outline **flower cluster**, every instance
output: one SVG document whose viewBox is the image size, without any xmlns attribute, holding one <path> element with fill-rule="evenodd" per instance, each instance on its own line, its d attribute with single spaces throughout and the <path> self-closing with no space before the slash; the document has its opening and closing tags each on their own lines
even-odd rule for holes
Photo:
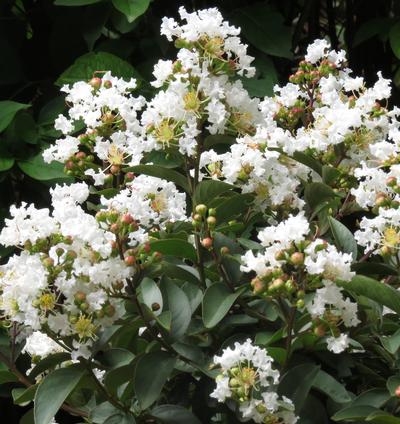
<svg viewBox="0 0 400 424">
<path fill-rule="evenodd" d="M 220 373 L 216 379 L 216 387 L 210 396 L 223 403 L 228 399 L 233 399 L 239 406 L 240 413 L 244 419 L 252 419 L 255 423 L 272 424 L 293 424 L 297 422 L 297 418 L 294 413 L 294 409 L 292 401 L 284 396 L 280 399 L 276 391 L 276 385 L 279 381 L 280 373 L 273 366 L 273 359 L 267 354 L 266 350 L 253 345 L 249 338 L 243 344 L 236 342 L 233 349 L 228 347 L 223 351 L 221 356 L 215 356 L 214 361 L 220 368 Z"/>
<path fill-rule="evenodd" d="M 340 336 L 339 326 L 352 327 L 359 323 L 357 316 L 357 304 L 343 297 L 342 290 L 334 284 L 337 280 L 350 281 L 354 274 L 351 270 L 352 255 L 340 252 L 332 245 L 322 239 L 310 237 L 310 228 L 308 222 L 303 213 L 294 216 L 290 215 L 288 219 L 275 226 L 267 227 L 259 232 L 258 237 L 264 249 L 256 254 L 249 250 L 242 258 L 242 270 L 246 272 L 255 272 L 256 276 L 251 282 L 253 293 L 266 298 L 286 298 L 295 306 L 302 309 L 305 305 L 313 318 L 313 326 L 317 328 L 315 334 L 323 337 L 328 330 L 334 338 Z M 331 348 L 333 339 L 328 339 L 328 349 L 335 351 L 339 349 Z M 306 305 L 304 301 L 305 297 L 309 298 Z"/>
<path fill-rule="evenodd" d="M 61 88 L 66 94 L 66 101 L 69 106 L 68 118 L 61 114 L 56 120 L 54 127 L 66 136 L 58 140 L 43 153 L 45 162 L 57 161 L 65 163 L 65 170 L 68 175 L 80 177 L 90 177 L 94 179 L 95 185 L 102 185 L 120 173 L 122 166 L 127 165 L 133 166 L 139 163 L 145 151 L 151 150 L 140 137 L 141 129 L 137 114 L 144 105 L 145 101 L 143 97 L 136 97 L 131 94 L 136 87 L 136 80 L 132 79 L 128 82 L 112 76 L 110 72 L 106 72 L 102 77 L 94 77 L 88 82 L 81 81 L 74 84 L 70 87 L 66 85 Z"/>
<path fill-rule="evenodd" d="M 0 243 L 6 246 L 18 246 L 24 249 L 21 254 L 11 257 L 7 264 L 0 267 L 0 306 L 6 318 L 35 330 L 41 330 L 54 337 L 66 340 L 66 345 L 75 352 L 74 356 L 90 354 L 89 347 L 100 331 L 120 318 L 125 312 L 123 302 L 118 298 L 127 284 L 127 280 L 133 276 L 137 267 L 143 267 L 155 258 L 149 247 L 148 240 L 152 228 L 159 228 L 167 222 L 185 218 L 185 202 L 172 183 L 152 177 L 138 177 L 129 184 L 128 188 L 112 199 L 102 199 L 103 207 L 94 218 L 79 205 L 89 197 L 89 188 L 85 183 L 79 183 L 68 186 L 57 186 L 51 191 L 53 211 L 46 209 L 39 210 L 25 204 L 11 209 L 12 219 L 8 219 L 0 235 Z"/>
</svg>

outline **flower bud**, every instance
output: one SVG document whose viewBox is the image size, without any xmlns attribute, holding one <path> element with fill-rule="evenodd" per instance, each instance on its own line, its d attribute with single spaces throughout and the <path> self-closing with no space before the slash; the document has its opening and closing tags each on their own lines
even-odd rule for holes
<svg viewBox="0 0 400 424">
<path fill-rule="evenodd" d="M 207 206 L 203 204 L 200 204 L 195 207 L 195 211 L 196 213 L 202 215 L 200 216 L 205 216 L 207 212 Z"/>
<path fill-rule="evenodd" d="M 397 178 L 393 176 L 391 176 L 386 179 L 386 185 L 390 187 L 396 186 L 397 184 Z"/>
<path fill-rule="evenodd" d="M 224 247 L 221 247 L 220 252 L 221 256 L 224 256 L 230 253 L 230 249 L 226 246 L 222 246 Z"/>
<path fill-rule="evenodd" d="M 123 224 L 130 224 L 134 222 L 134 220 L 131 214 L 127 213 L 122 216 L 121 220 Z"/>
<path fill-rule="evenodd" d="M 292 264 L 296 266 L 301 265 L 304 263 L 304 254 L 300 252 L 295 252 L 290 256 L 290 260 Z"/>
<path fill-rule="evenodd" d="M 207 219 L 207 223 L 208 227 L 212 229 L 215 228 L 217 221 L 215 217 L 211 216 L 210 215 Z"/>
<path fill-rule="evenodd" d="M 80 291 L 79 291 L 75 293 L 74 296 L 75 301 L 80 304 L 86 300 L 86 294 L 84 292 Z"/>
<path fill-rule="evenodd" d="M 297 308 L 302 309 L 305 305 L 305 303 L 303 299 L 299 299 L 298 301 L 297 299 L 296 306 Z"/>
<path fill-rule="evenodd" d="M 398 386 L 395 391 L 395 396 L 399 398 L 400 398 L 400 386 Z"/>
<path fill-rule="evenodd" d="M 105 80 L 103 83 L 103 87 L 108 89 L 112 87 L 112 82 L 109 80 Z"/>
<path fill-rule="evenodd" d="M 102 82 L 101 78 L 95 77 L 94 77 L 89 81 L 89 85 L 90 85 L 95 89 L 97 90 L 98 89 L 101 87 Z"/>
<path fill-rule="evenodd" d="M 131 266 L 135 265 L 136 261 L 136 260 L 135 256 L 130 256 L 132 255 L 125 257 L 124 261 L 127 266 Z"/>
<path fill-rule="evenodd" d="M 209 237 L 207 237 L 201 240 L 201 242 L 202 246 L 207 249 L 208 249 L 212 248 L 213 243 L 213 239 Z"/>
</svg>

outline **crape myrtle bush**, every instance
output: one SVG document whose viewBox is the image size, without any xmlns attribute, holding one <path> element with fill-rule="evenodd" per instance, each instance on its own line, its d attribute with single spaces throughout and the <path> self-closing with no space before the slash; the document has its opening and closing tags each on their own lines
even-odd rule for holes
<svg viewBox="0 0 400 424">
<path fill-rule="evenodd" d="M 269 424 L 349 422 L 399 423 L 400 372 L 398 368 L 400 295 L 398 285 L 400 233 L 400 126 L 395 87 L 381 72 L 393 74 L 399 49 L 399 29 L 393 9 L 385 3 L 389 18 L 366 19 L 353 2 L 315 4 L 255 3 L 222 13 L 208 4 L 179 7 L 139 1 L 56 0 L 55 4 L 14 2 L 5 9 L 5 18 L 25 34 L 19 52 L 6 36 L 2 42 L 10 59 L 2 80 L 7 95 L 0 111 L 2 184 L 5 220 L 1 230 L 0 307 L 2 318 L 0 388 L 20 408 L 9 413 L 10 422 L 48 424 L 57 422 L 120 423 L 228 423 L 251 422 Z M 54 14 L 53 30 L 63 33 L 77 10 L 82 31 L 69 31 L 66 40 L 48 49 L 64 53 L 48 68 L 37 71 L 41 80 L 29 79 L 18 55 L 25 53 L 38 32 L 36 13 Z M 372 42 L 386 50 L 378 64 L 366 61 L 349 68 L 358 51 L 340 49 L 340 45 L 356 45 Z M 130 34 L 139 40 L 137 70 L 125 60 L 134 53 L 135 43 L 129 43 Z M 82 53 L 68 69 L 68 41 Z M 354 22 L 361 15 L 365 21 L 356 32 Z M 149 33 L 161 23 L 161 36 Z M 59 73 L 53 89 L 52 72 Z M 283 74 L 279 85 L 276 68 Z"/>
</svg>

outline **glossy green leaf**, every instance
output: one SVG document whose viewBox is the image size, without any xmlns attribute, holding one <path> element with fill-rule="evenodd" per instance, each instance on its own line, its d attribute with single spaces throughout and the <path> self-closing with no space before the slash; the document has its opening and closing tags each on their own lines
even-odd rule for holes
<svg viewBox="0 0 400 424">
<path fill-rule="evenodd" d="M 0 172 L 8 170 L 14 165 L 15 161 L 13 158 L 1 158 L 0 156 Z"/>
<path fill-rule="evenodd" d="M 292 400 L 295 406 L 296 413 L 298 413 L 302 408 L 310 390 L 311 389 L 320 370 L 320 367 L 311 363 L 304 363 L 291 369 L 283 376 L 278 389 L 279 393 L 286 396 Z"/>
<path fill-rule="evenodd" d="M 133 77 L 138 77 L 138 75 L 134 68 L 127 62 L 115 55 L 105 52 L 90 52 L 76 59 L 74 63 L 62 73 L 55 83 L 56 85 L 61 86 L 65 84 L 72 84 L 78 81 L 88 81 L 94 76 L 95 72 L 111 71 L 112 75 L 129 80 Z"/>
<path fill-rule="evenodd" d="M 13 400 L 15 404 L 19 405 L 24 406 L 28 404 L 34 399 L 37 388 L 37 385 L 33 385 L 28 388 L 23 388 L 13 389 L 12 394 Z"/>
<path fill-rule="evenodd" d="M 130 414 L 125 414 L 121 412 L 107 418 L 103 423 L 104 424 L 135 424 L 136 422 L 135 418 Z"/>
<path fill-rule="evenodd" d="M 184 175 L 174 170 L 160 166 L 154 165 L 138 165 L 124 169 L 126 172 L 130 171 L 135 173 L 147 175 L 156 177 L 161 178 L 174 183 L 182 188 L 187 192 L 190 192 L 189 186 L 187 180 Z"/>
<path fill-rule="evenodd" d="M 366 422 L 370 422 L 376 424 L 400 424 L 400 418 L 394 416 L 384 411 L 376 411 L 372 413 L 366 418 Z"/>
<path fill-rule="evenodd" d="M 337 283 L 347 290 L 351 291 L 359 295 L 362 295 L 377 302 L 381 305 L 386 306 L 390 309 L 400 314 L 400 293 L 392 287 L 388 285 L 368 277 L 360 275 L 356 275 L 350 282 L 343 282 Z"/>
<path fill-rule="evenodd" d="M 400 376 L 398 375 L 394 375 L 396 376 L 391 376 L 387 381 L 386 386 L 389 391 L 391 396 L 395 396 L 396 389 L 400 386 Z"/>
<path fill-rule="evenodd" d="M 163 239 L 161 240 L 152 240 L 150 243 L 152 253 L 153 252 L 158 252 L 164 255 L 168 255 L 180 257 L 189 259 L 196 263 L 197 259 L 196 251 L 192 244 L 186 241 L 179 239 Z"/>
<path fill-rule="evenodd" d="M 188 298 L 183 290 L 169 279 L 166 278 L 161 281 L 161 288 L 165 305 L 165 309 L 170 311 L 171 315 L 171 326 L 170 335 L 175 340 L 181 339 L 184 335 L 190 323 L 192 311 Z"/>
<path fill-rule="evenodd" d="M 351 402 L 351 406 L 359 406 L 363 405 L 372 406 L 378 408 L 382 407 L 389 399 L 390 397 L 388 390 L 379 388 L 375 388 L 366 391 L 362 393 Z"/>
<path fill-rule="evenodd" d="M 344 408 L 334 414 L 331 418 L 334 421 L 352 421 L 365 419 L 369 415 L 374 412 L 379 411 L 377 408 L 371 406 L 363 405 L 358 406 L 352 406 Z"/>
<path fill-rule="evenodd" d="M 288 58 L 292 58 L 291 47 L 291 28 L 284 25 L 284 18 L 280 13 L 274 10 L 266 3 L 260 2 L 253 5 L 240 8 L 236 10 L 233 16 L 233 22 L 241 27 L 243 35 L 256 47 L 263 52 L 275 56 Z"/>
<path fill-rule="evenodd" d="M 38 375 L 51 368 L 54 367 L 62 362 L 70 360 L 70 356 L 68 353 L 64 352 L 60 352 L 48 356 L 39 361 L 37 364 L 30 373 L 30 378 L 35 379 Z"/>
<path fill-rule="evenodd" d="M 159 396 L 165 383 L 170 376 L 175 364 L 176 359 L 166 352 L 160 351 L 143 354 L 143 356 L 138 359 L 134 377 L 134 389 L 140 405 L 142 409 L 146 409 L 154 403 Z"/>
<path fill-rule="evenodd" d="M 163 300 L 161 292 L 159 288 L 156 283 L 152 279 L 145 277 L 142 281 L 140 285 L 143 301 L 148 308 L 152 310 L 154 304 L 158 305 L 159 309 L 155 310 L 153 314 L 158 315 L 162 312 L 163 306 Z"/>
<path fill-rule="evenodd" d="M 197 186 L 194 195 L 195 202 L 198 204 L 206 204 L 211 200 L 220 195 L 234 188 L 235 187 L 225 182 L 214 180 L 202 180 Z"/>
<path fill-rule="evenodd" d="M 358 252 L 357 248 L 357 244 L 351 231 L 344 225 L 333 217 L 328 217 L 329 224 L 334 238 L 337 246 L 342 252 L 352 254 L 353 261 L 356 260 Z"/>
<path fill-rule="evenodd" d="M 243 290 L 238 290 L 234 292 L 227 288 L 225 284 L 221 283 L 215 283 L 209 287 L 208 287 L 204 295 L 202 306 L 202 315 L 204 324 L 207 328 L 211 328 L 215 326 L 223 319 L 237 299 L 242 294 Z"/>
<path fill-rule="evenodd" d="M 57 179 L 62 179 L 71 180 L 71 178 L 67 177 L 64 172 L 64 168 L 63 164 L 54 161 L 50 163 L 45 163 L 42 156 L 42 153 L 39 154 L 29 159 L 25 160 L 21 160 L 17 162 L 18 167 L 26 174 L 32 178 L 37 180 L 42 181 Z"/>
<path fill-rule="evenodd" d="M 390 336 L 381 336 L 380 339 L 385 349 L 392 354 L 396 354 L 400 347 L 400 329 Z"/>
<path fill-rule="evenodd" d="M 397 58 L 400 58 L 400 22 L 399 22 L 392 26 L 392 27 L 389 34 L 389 39 L 391 47 L 393 52 Z"/>
<path fill-rule="evenodd" d="M 44 378 L 40 384 L 36 392 L 34 406 L 34 410 L 35 424 L 49 424 L 61 406 L 78 384 L 85 373 L 85 371 L 82 367 L 73 365 L 69 367 L 58 369 L 53 372 Z"/>
<path fill-rule="evenodd" d="M 6 370 L 0 370 L 0 384 L 8 383 L 13 382 L 18 382 L 18 378 L 10 371 Z"/>
<path fill-rule="evenodd" d="M 327 202 L 337 197 L 336 193 L 328 186 L 324 183 L 314 182 L 316 183 L 311 183 L 306 186 L 304 195 L 307 202 L 312 210 L 313 210 L 318 206 L 325 202 Z"/>
<path fill-rule="evenodd" d="M 334 378 L 323 370 L 319 370 L 317 374 L 314 379 L 312 386 L 316 389 L 322 392 L 331 398 L 334 402 L 341 403 L 345 403 L 351 401 L 351 398 L 348 393 L 344 386 L 340 383 Z"/>
<path fill-rule="evenodd" d="M 151 415 L 159 420 L 163 423 L 168 424 L 199 424 L 201 423 L 198 418 L 194 416 L 192 412 L 185 408 L 181 406 L 177 405 L 160 405 L 155 408 L 151 411 Z"/>
<path fill-rule="evenodd" d="M 151 0 L 111 0 L 115 8 L 125 15 L 127 19 L 130 23 L 143 14 L 148 8 Z"/>
<path fill-rule="evenodd" d="M 31 106 L 28 104 L 19 103 L 14 101 L 4 100 L 6 101 L 0 101 L 0 132 L 2 132 L 11 122 L 17 113 L 18 111 L 29 108 Z"/>
</svg>

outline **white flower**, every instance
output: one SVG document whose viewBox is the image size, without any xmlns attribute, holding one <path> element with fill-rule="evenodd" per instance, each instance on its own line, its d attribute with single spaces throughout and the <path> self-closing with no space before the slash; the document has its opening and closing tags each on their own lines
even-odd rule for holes
<svg viewBox="0 0 400 424">
<path fill-rule="evenodd" d="M 328 337 L 326 341 L 327 341 L 327 344 L 328 350 L 336 354 L 340 353 L 346 350 L 349 345 L 350 340 L 348 335 L 346 334 L 341 334 L 337 337 Z"/>
</svg>

